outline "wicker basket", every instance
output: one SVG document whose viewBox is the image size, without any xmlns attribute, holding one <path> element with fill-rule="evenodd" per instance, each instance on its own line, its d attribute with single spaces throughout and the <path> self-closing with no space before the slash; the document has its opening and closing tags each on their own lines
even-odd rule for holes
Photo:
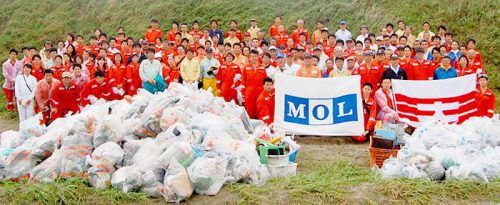
<svg viewBox="0 0 500 205">
<path fill-rule="evenodd" d="M 372 147 L 373 139 L 371 139 L 370 148 L 369 146 L 370 162 L 370 167 L 374 167 L 372 166 L 376 164 L 380 169 L 382 166 L 384 161 L 390 157 L 391 155 L 395 157 L 397 156 L 399 150 L 395 149 L 390 149 L 376 148 Z"/>
</svg>

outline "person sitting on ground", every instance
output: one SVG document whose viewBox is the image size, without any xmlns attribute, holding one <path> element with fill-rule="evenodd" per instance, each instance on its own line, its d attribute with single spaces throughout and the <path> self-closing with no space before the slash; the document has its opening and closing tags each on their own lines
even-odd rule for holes
<svg viewBox="0 0 500 205">
<path fill-rule="evenodd" d="M 375 96 L 374 98 L 377 105 L 377 116 L 376 120 L 380 120 L 384 123 L 394 124 L 395 122 L 399 120 L 399 118 L 396 111 L 395 110 L 394 102 L 392 97 L 391 84 L 391 78 L 387 77 L 383 77 L 381 81 L 381 88 L 380 88 L 376 91 Z"/>
<path fill-rule="evenodd" d="M 365 130 L 361 136 L 354 136 L 351 138 L 355 141 L 360 142 L 364 142 L 369 139 L 369 136 L 374 134 L 373 133 L 376 122 L 377 110 L 377 105 L 374 99 L 370 97 L 371 95 L 373 86 L 369 83 L 365 83 L 363 86 L 362 90 L 363 94 L 363 104 L 364 124 Z"/>
</svg>

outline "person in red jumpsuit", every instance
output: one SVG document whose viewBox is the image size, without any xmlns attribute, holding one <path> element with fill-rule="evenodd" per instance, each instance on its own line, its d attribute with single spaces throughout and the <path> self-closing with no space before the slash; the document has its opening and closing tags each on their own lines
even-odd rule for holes
<svg viewBox="0 0 500 205">
<path fill-rule="evenodd" d="M 275 96 L 274 83 L 272 79 L 268 77 L 263 80 L 263 91 L 262 91 L 257 99 L 256 104 L 257 108 L 257 115 L 258 119 L 262 120 L 267 125 L 272 128 L 274 120 L 275 104 Z"/>
<path fill-rule="evenodd" d="M 358 70 L 359 70 L 359 74 L 361 78 L 361 85 L 363 85 L 366 83 L 370 83 L 373 87 L 374 89 L 378 89 L 380 81 L 381 80 L 384 69 L 377 66 L 373 63 L 373 53 L 372 51 L 368 51 L 364 53 L 364 63 L 361 64 Z M 373 94 L 371 94 L 371 97 L 373 97 Z"/>
<path fill-rule="evenodd" d="M 360 142 L 364 142 L 369 139 L 369 136 L 373 134 L 374 128 L 376 123 L 375 119 L 377 114 L 376 110 L 377 108 L 375 100 L 371 97 L 371 94 L 373 90 L 373 87 L 371 83 L 365 83 L 362 90 L 363 92 L 363 105 L 364 123 L 365 129 L 364 133 L 360 136 L 354 136 L 351 138 L 355 141 Z"/>
<path fill-rule="evenodd" d="M 146 39 L 148 43 L 155 43 L 157 38 L 160 37 L 160 39 L 163 35 L 162 29 L 158 28 L 158 20 L 153 18 L 151 21 L 151 28 L 148 29 L 145 34 L 145 41 Z"/>
<path fill-rule="evenodd" d="M 488 87 L 488 76 L 484 74 L 482 74 L 478 76 L 479 87 L 476 91 L 476 96 L 475 96 L 477 108 L 477 112 L 478 116 L 483 117 L 485 116 L 491 118 L 493 117 L 495 108 L 495 101 L 496 101 L 494 92 L 490 89 Z"/>
<path fill-rule="evenodd" d="M 237 64 L 233 63 L 234 57 L 233 53 L 228 52 L 225 57 L 226 63 L 220 67 L 218 72 L 216 76 L 217 82 L 217 88 L 220 92 L 221 95 L 227 103 L 233 100 L 238 104 L 242 103 L 240 98 L 238 101 L 237 89 L 241 86 L 241 70 Z"/>
<path fill-rule="evenodd" d="M 432 80 L 433 78 L 434 69 L 432 65 L 432 62 L 424 59 L 424 52 L 425 52 L 423 48 L 420 47 L 415 49 L 416 54 L 417 58 L 412 62 L 410 62 L 407 70 L 406 71 L 408 76 L 408 80 Z"/>
<path fill-rule="evenodd" d="M 248 114 L 251 119 L 255 119 L 257 117 L 256 106 L 256 102 L 263 89 L 263 85 L 262 83 L 264 79 L 268 77 L 266 71 L 266 70 L 263 66 L 259 64 L 258 59 L 259 54 L 257 50 L 252 50 L 249 56 L 250 64 L 245 67 L 242 74 L 242 84 L 244 88 L 245 108 Z"/>
<path fill-rule="evenodd" d="M 127 84 L 127 95 L 133 96 L 137 94 L 137 90 L 142 87 L 142 80 L 140 79 L 139 72 L 140 65 L 139 64 L 139 58 L 136 54 L 131 55 L 132 61 L 127 67 L 125 73 L 125 77 Z"/>
<path fill-rule="evenodd" d="M 102 71 L 98 70 L 94 73 L 94 79 L 90 80 L 84 87 L 81 94 L 82 100 L 82 106 L 85 107 L 86 105 L 95 103 L 98 99 L 101 99 L 110 100 L 110 94 L 111 90 L 103 75 L 105 75 Z"/>
<path fill-rule="evenodd" d="M 57 85 L 54 89 L 52 95 L 52 102 L 53 108 L 50 110 L 53 112 L 52 117 L 53 121 L 61 117 L 63 117 L 71 112 L 71 114 L 75 114 L 80 111 L 79 106 L 81 102 L 80 93 L 80 89 L 75 83 L 71 81 L 72 74 L 68 72 L 64 72 L 62 75 L 63 79 L 61 84 Z"/>
<path fill-rule="evenodd" d="M 117 52 L 114 56 L 114 64 L 109 70 L 109 87 L 110 85 L 112 91 L 111 94 L 111 99 L 116 100 L 114 99 L 120 100 L 124 98 L 126 85 L 125 74 L 126 66 L 121 54 Z"/>
</svg>

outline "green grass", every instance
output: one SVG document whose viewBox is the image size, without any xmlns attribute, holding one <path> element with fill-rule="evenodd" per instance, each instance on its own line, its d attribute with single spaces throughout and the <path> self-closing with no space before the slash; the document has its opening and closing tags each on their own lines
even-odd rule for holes
<svg viewBox="0 0 500 205">
<path fill-rule="evenodd" d="M 52 183 L 36 183 L 28 181 L 14 182 L 4 181 L 0 181 L 0 203 L 5 204 L 29 204 L 33 203 L 46 204 L 117 204 L 135 202 L 142 202 L 147 203 L 150 199 L 145 194 L 137 193 L 124 193 L 119 190 L 113 189 L 100 190 L 90 187 L 86 181 L 76 178 L 72 178 L 65 180 L 59 179 Z"/>
<path fill-rule="evenodd" d="M 416 204 L 492 202 L 500 204 L 500 178 L 487 184 L 481 184 L 469 181 L 455 181 L 435 182 L 424 180 L 416 180 L 400 179 L 384 180 L 378 175 L 362 167 L 358 167 L 347 161 L 337 160 L 327 164 L 322 164 L 306 159 L 301 159 L 300 170 L 296 176 L 271 180 L 265 185 L 261 187 L 238 183 L 226 185 L 225 189 L 240 198 L 236 201 L 230 203 L 245 204 L 348 204 L 358 203 L 365 204 L 399 204 L 403 203 Z M 124 193 L 115 189 L 98 190 L 90 187 L 88 183 L 80 179 L 69 179 L 65 180 L 58 180 L 53 183 L 33 183 L 28 181 L 16 182 L 0 181 L 0 204 L 28 204 L 32 203 L 41 204 L 115 204 L 139 203 L 144 204 L 160 203 L 161 199 L 152 199 L 141 193 Z"/>
</svg>

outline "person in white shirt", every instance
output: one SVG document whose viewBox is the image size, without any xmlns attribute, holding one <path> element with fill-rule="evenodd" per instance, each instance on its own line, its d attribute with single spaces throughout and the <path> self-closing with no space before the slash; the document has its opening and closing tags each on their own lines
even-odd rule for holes
<svg viewBox="0 0 500 205">
<path fill-rule="evenodd" d="M 297 72 L 301 67 L 301 65 L 299 64 L 294 63 L 294 59 L 292 55 L 286 55 L 285 58 L 286 58 L 285 60 L 286 64 L 285 65 L 286 69 L 284 70 L 288 70 L 288 73 L 295 76 Z"/>
<path fill-rule="evenodd" d="M 16 77 L 15 86 L 15 94 L 17 101 L 17 106 L 19 114 L 19 122 L 21 123 L 25 120 L 35 115 L 34 107 L 34 103 L 35 91 L 37 81 L 36 78 L 31 75 L 32 70 L 32 66 L 29 64 L 25 64 L 23 68 L 23 74 Z"/>
<path fill-rule="evenodd" d="M 147 55 L 147 59 L 142 61 L 140 65 L 139 74 L 142 81 L 143 88 L 151 93 L 163 92 L 166 88 L 166 84 L 163 79 L 162 74 L 162 66 L 159 61 L 154 59 L 155 50 L 151 48 L 148 48 L 146 53 Z"/>
<path fill-rule="evenodd" d="M 366 25 L 362 25 L 360 29 L 361 34 L 356 38 L 356 42 L 357 41 L 363 42 L 363 46 L 364 44 L 365 39 L 368 37 L 368 27 Z"/>
<path fill-rule="evenodd" d="M 351 32 L 347 30 L 347 24 L 345 20 L 341 20 L 340 23 L 340 28 L 335 34 L 337 40 L 343 40 L 344 42 L 345 43 L 347 39 L 351 39 L 352 37 L 352 36 Z"/>
</svg>

